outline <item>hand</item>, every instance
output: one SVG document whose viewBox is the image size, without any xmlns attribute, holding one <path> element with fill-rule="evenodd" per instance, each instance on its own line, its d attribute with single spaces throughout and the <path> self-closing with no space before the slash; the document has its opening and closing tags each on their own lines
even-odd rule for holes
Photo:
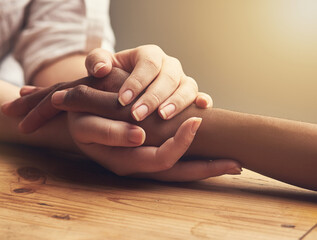
<svg viewBox="0 0 317 240">
<path fill-rule="evenodd" d="M 85 113 L 68 112 L 69 129 L 74 141 L 82 152 L 109 170 L 121 176 L 130 176 L 142 178 L 149 178 L 164 181 L 192 181 L 221 175 L 226 173 L 233 174 L 239 174 L 231 171 L 241 168 L 238 164 L 231 160 L 222 159 L 213 161 L 203 160 L 177 161 L 185 153 L 192 141 L 201 123 L 201 119 L 195 118 L 191 118 L 184 122 L 178 129 L 175 135 L 167 140 L 160 147 L 147 146 L 143 146 L 135 148 L 111 147 L 105 145 L 109 144 L 105 135 L 111 134 L 112 128 L 109 129 L 106 119 L 98 116 Z"/>
<path fill-rule="evenodd" d="M 212 100 L 210 96 L 204 93 L 197 93 L 197 84 L 193 79 L 185 75 L 178 60 L 168 56 L 158 47 L 153 45 L 148 45 L 133 49 L 119 52 L 114 55 L 102 49 L 95 49 L 86 57 L 86 67 L 89 73 L 96 77 L 107 76 L 100 85 L 106 85 L 108 92 L 111 87 L 119 92 L 119 101 L 124 105 L 128 104 L 132 101 L 150 84 L 139 100 L 135 102 L 131 110 L 136 120 L 142 120 L 152 112 L 159 106 L 158 110 L 161 117 L 168 120 L 184 109 L 194 101 L 199 108 L 206 108 L 212 106 Z M 83 84 L 93 86 L 89 82 L 91 78 L 85 78 L 76 81 L 56 84 L 48 88 L 42 90 L 38 87 L 26 86 L 22 88 L 20 93 L 22 97 L 12 103 L 8 103 L 2 106 L 3 112 L 10 116 L 22 116 L 26 115 L 19 126 L 21 132 L 26 133 L 31 133 L 35 131 L 56 115 L 59 111 L 53 107 L 50 101 L 52 95 L 57 91 Z M 115 74 L 111 74 L 116 67 L 120 68 L 126 71 L 132 71 L 131 75 L 127 77 L 126 81 L 111 81 Z M 136 108 L 142 105 L 141 110 L 147 112 L 142 118 L 138 117 Z M 126 101 L 126 90 L 131 90 L 133 97 L 128 101 Z M 125 146 L 121 140 L 117 145 Z M 152 67 L 157 65 L 157 69 Z"/>
<path fill-rule="evenodd" d="M 164 53 L 162 49 L 154 45 L 147 45 L 123 51 L 113 54 L 102 49 L 95 49 L 86 57 L 86 67 L 89 73 L 96 77 L 103 77 L 110 73 L 113 67 L 119 68 L 131 74 L 123 84 L 119 91 L 119 102 L 124 106 L 129 104 L 141 94 L 143 95 L 133 104 L 131 109 L 134 119 L 140 121 L 144 119 L 157 109 L 160 116 L 164 119 L 170 119 L 186 108 L 186 107 L 195 102 L 198 107 L 205 108 L 212 106 L 212 100 L 210 96 L 204 93 L 199 93 L 197 84 L 193 78 L 186 76 L 178 59 L 169 56 Z"/>
<path fill-rule="evenodd" d="M 108 93 L 85 86 L 80 86 L 64 91 L 62 100 L 53 98 L 52 101 L 58 108 L 65 110 L 74 109 L 75 113 L 69 112 L 70 126 L 72 135 L 79 148 L 86 154 L 107 168 L 120 175 L 131 175 L 135 177 L 150 178 L 165 181 L 191 181 L 224 174 L 239 174 L 241 170 L 238 162 L 229 159 L 203 160 L 177 161 L 187 150 L 194 137 L 196 131 L 198 127 L 199 119 L 191 118 L 183 123 L 174 135 L 174 129 L 169 129 L 167 125 L 171 121 L 162 121 L 152 115 L 150 119 L 139 124 L 145 124 L 145 128 L 153 132 L 146 140 L 145 144 L 158 146 L 156 147 L 143 146 L 136 148 L 122 148 L 114 147 L 110 148 L 105 145 L 105 134 L 112 131 L 103 123 L 104 117 L 108 117 L 119 120 L 134 122 L 134 120 L 129 113 L 131 109 L 120 106 L 117 100 L 117 93 Z M 166 141 L 161 141 L 167 136 L 171 137 Z M 79 99 L 82 99 L 82 104 L 78 105 Z M 155 122 L 156 127 L 152 128 Z"/>
<path fill-rule="evenodd" d="M 108 149 L 110 148 L 97 142 L 94 138 L 94 135 L 87 135 L 86 143 L 90 141 L 95 143 L 94 145 L 103 151 L 103 154 L 93 153 L 89 154 L 89 143 L 82 146 L 83 151 L 101 163 L 104 161 L 104 166 L 107 166 L 120 175 L 129 174 L 133 174 L 133 176 L 151 178 L 166 181 L 187 181 L 196 180 L 208 177 L 221 175 L 226 173 L 231 174 L 239 174 L 240 164 L 232 160 L 221 159 L 212 161 L 204 160 L 200 160 L 181 162 L 176 162 L 178 159 L 184 152 L 175 152 L 174 158 L 168 158 L 169 165 L 166 165 L 165 158 L 161 159 L 155 158 L 159 161 L 151 170 L 155 172 L 145 172 L 135 168 L 131 170 L 123 165 L 111 167 L 113 163 L 126 161 L 131 158 L 130 149 L 125 149 L 126 153 L 121 154 L 122 161 L 118 160 L 118 155 Z M 100 101 L 99 94 L 107 94 L 107 93 L 90 88 L 85 85 L 78 85 L 79 83 L 90 85 L 101 90 L 106 89 L 115 93 L 119 88 L 127 76 L 125 73 L 117 69 L 113 69 L 111 74 L 103 80 L 81 79 L 74 85 L 75 87 L 65 91 L 55 93 L 52 100 L 57 104 L 60 109 L 67 110 L 72 109 L 79 112 L 89 112 L 101 116 L 108 110 L 101 105 L 107 102 Z M 46 94 L 47 89 L 30 90 L 34 93 L 28 96 L 22 89 L 21 93 L 26 96 L 17 101 L 3 107 L 3 109 L 7 114 L 12 115 L 18 114 L 22 115 L 32 109 L 34 103 L 39 98 Z M 120 145 L 115 143 L 120 139 L 124 140 L 128 134 L 123 132 L 116 134 L 118 127 L 111 127 L 114 122 L 105 122 L 113 120 L 105 119 L 100 119 L 104 122 L 103 127 L 111 130 L 109 131 L 92 131 L 95 125 L 83 124 L 90 132 L 94 132 L 99 135 L 105 133 L 102 137 L 102 143 L 108 145 Z M 80 124 L 73 123 L 73 137 L 78 144 L 85 142 L 80 136 L 75 135 L 76 129 L 80 133 L 83 129 Z M 138 154 L 139 158 L 134 158 L 134 161 L 146 162 L 151 160 L 155 155 L 148 155 Z M 125 124 L 122 129 L 135 129 L 136 125 L 129 125 Z M 167 152 L 174 152 L 173 144 L 169 144 L 169 149 L 164 145 Z M 117 104 L 118 108 L 120 107 L 116 100 L 118 96 L 112 97 L 112 103 Z M 126 110 L 126 115 L 131 117 L 129 108 L 120 108 Z M 180 137 L 175 139 L 181 144 L 186 144 Z M 164 165 L 166 170 L 157 172 L 158 168 L 163 169 Z M 144 138 L 142 134 L 134 134 L 140 136 Z M 109 154 L 105 160 L 106 152 Z M 107 132 L 109 135 L 114 137 L 107 137 Z M 110 159 L 116 159 L 116 161 L 110 161 Z M 28 106 L 28 108 L 20 107 L 21 106 Z M 156 152 L 151 149 L 150 153 Z M 75 120 L 76 115 L 71 119 Z M 189 129 L 185 125 L 184 129 Z M 144 130 L 140 130 L 144 135 Z M 172 166 L 168 170 L 167 166 Z M 42 113 L 36 115 L 42 116 Z M 145 150 L 139 150 L 140 153 Z M 18 103 L 22 100 L 22 104 Z M 56 110 L 52 106 L 52 110 Z M 114 142 L 106 142 L 112 140 Z M 123 168 L 121 172 L 120 166 Z M 78 119 L 81 116 L 77 115 Z"/>
<path fill-rule="evenodd" d="M 72 87 L 87 85 L 104 91 L 117 92 L 119 88 L 127 77 L 127 73 L 123 72 L 115 67 L 109 75 L 105 78 L 96 80 L 91 77 L 84 78 L 73 82 L 57 84 L 48 88 L 32 87 L 25 87 L 21 89 L 20 94 L 22 97 L 12 102 L 2 105 L 2 110 L 4 114 L 13 117 L 25 116 L 19 125 L 20 131 L 26 133 L 30 133 L 36 130 L 40 126 L 55 116 L 60 110 L 55 108 L 51 103 L 51 97 L 56 91 Z M 104 119 L 104 123 L 113 129 L 112 134 L 108 136 L 108 145 L 113 146 L 124 146 L 129 147 L 141 145 L 144 141 L 145 137 L 145 133 L 141 128 L 131 124 L 126 124 L 122 122 Z M 76 103 L 81 105 L 83 100 L 81 100 Z"/>
</svg>

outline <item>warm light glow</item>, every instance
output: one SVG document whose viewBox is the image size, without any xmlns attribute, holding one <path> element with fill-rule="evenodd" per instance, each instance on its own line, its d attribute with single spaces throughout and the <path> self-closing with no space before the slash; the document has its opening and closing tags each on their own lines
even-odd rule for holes
<svg viewBox="0 0 317 240">
<path fill-rule="evenodd" d="M 118 51 L 146 43 L 155 43 L 161 46 L 166 53 L 176 57 L 181 61 L 186 74 L 195 78 L 199 82 L 200 90 L 210 93 L 213 97 L 216 107 L 306 121 L 317 123 L 317 0 L 202 0 L 198 1 L 186 0 L 169 0 L 151 1 L 145 0 L 131 1 L 118 0 L 112 1 L 113 9 L 113 24 L 116 31 Z"/>
<path fill-rule="evenodd" d="M 294 0 L 292 1 L 283 1 L 281 5 L 280 13 L 283 18 L 285 24 L 287 24 L 289 29 L 297 32 L 303 34 L 311 34 L 317 31 L 315 28 L 317 20 L 317 0 Z"/>
</svg>

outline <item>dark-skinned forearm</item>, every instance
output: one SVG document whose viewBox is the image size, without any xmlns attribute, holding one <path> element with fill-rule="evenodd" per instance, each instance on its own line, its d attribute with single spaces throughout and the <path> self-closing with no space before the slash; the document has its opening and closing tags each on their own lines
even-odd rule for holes
<svg viewBox="0 0 317 240">
<path fill-rule="evenodd" d="M 317 126 L 313 124 L 304 123 L 268 117 L 240 113 L 218 109 L 210 109 L 204 110 L 198 109 L 194 106 L 192 106 L 170 121 L 163 121 L 155 114 L 140 124 L 145 130 L 147 134 L 146 145 L 159 145 L 166 139 L 173 136 L 178 126 L 186 119 L 192 116 L 202 117 L 203 121 L 192 144 L 188 150 L 187 155 L 195 155 L 208 158 L 228 158 L 238 160 L 244 167 L 279 180 L 303 187 L 317 190 Z"/>
</svg>

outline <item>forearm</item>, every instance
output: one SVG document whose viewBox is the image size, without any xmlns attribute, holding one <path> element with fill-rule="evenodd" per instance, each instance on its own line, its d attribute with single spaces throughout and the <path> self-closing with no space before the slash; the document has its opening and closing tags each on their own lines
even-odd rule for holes
<svg viewBox="0 0 317 240">
<path fill-rule="evenodd" d="M 34 133 L 27 135 L 20 133 L 18 129 L 18 125 L 21 119 L 16 119 L 10 118 L 6 116 L 0 111 L 0 141 L 5 142 L 23 144 L 42 147 L 47 147 L 75 152 L 78 151 L 72 140 L 67 127 L 66 114 L 62 114 L 58 116 L 43 127 Z M 0 81 L 0 105 L 5 102 L 19 97 L 19 88 L 5 82 Z"/>
<path fill-rule="evenodd" d="M 163 138 L 171 137 L 181 122 L 191 116 L 203 117 L 203 121 L 192 144 L 188 150 L 187 155 L 195 155 L 210 158 L 228 158 L 238 160 L 244 167 L 285 182 L 312 189 L 317 190 L 317 126 L 312 124 L 298 122 L 254 115 L 239 113 L 218 109 L 201 110 L 192 106 L 175 118 L 169 121 L 160 121 L 157 116 L 142 125 L 147 131 L 147 139 L 146 144 L 160 144 Z M 153 119 L 155 122 L 155 129 L 149 126 L 153 126 Z"/>
<path fill-rule="evenodd" d="M 83 54 L 75 54 L 71 55 L 55 60 L 54 62 L 42 67 L 36 74 L 32 77 L 31 82 L 32 85 L 45 87 L 53 85 L 60 82 L 66 82 L 75 80 L 87 76 L 87 71 L 85 67 L 85 60 L 86 56 Z"/>
<path fill-rule="evenodd" d="M 232 112 L 218 109 L 214 109 L 209 115 L 204 117 L 205 124 L 203 123 L 190 151 L 195 154 L 200 153 L 205 156 L 221 157 L 225 157 L 238 160 L 244 167 L 274 178 L 283 181 L 300 186 L 317 190 L 317 129 L 316 125 L 260 116 Z"/>
</svg>

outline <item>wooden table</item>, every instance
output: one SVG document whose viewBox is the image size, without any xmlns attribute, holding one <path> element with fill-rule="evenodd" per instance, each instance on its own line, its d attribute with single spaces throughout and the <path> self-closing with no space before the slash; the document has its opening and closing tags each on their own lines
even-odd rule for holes
<svg viewBox="0 0 317 240">
<path fill-rule="evenodd" d="M 0 176 L 1 180 L 0 197 L 0 240 L 47 239 L 79 240 L 84 239 L 98 240 L 105 239 L 231 239 L 317 239 L 317 193 L 287 185 L 246 170 L 239 176 L 223 176 L 192 183 L 166 183 L 117 177 L 92 162 L 73 156 L 33 148 L 0 144 Z"/>
</svg>

